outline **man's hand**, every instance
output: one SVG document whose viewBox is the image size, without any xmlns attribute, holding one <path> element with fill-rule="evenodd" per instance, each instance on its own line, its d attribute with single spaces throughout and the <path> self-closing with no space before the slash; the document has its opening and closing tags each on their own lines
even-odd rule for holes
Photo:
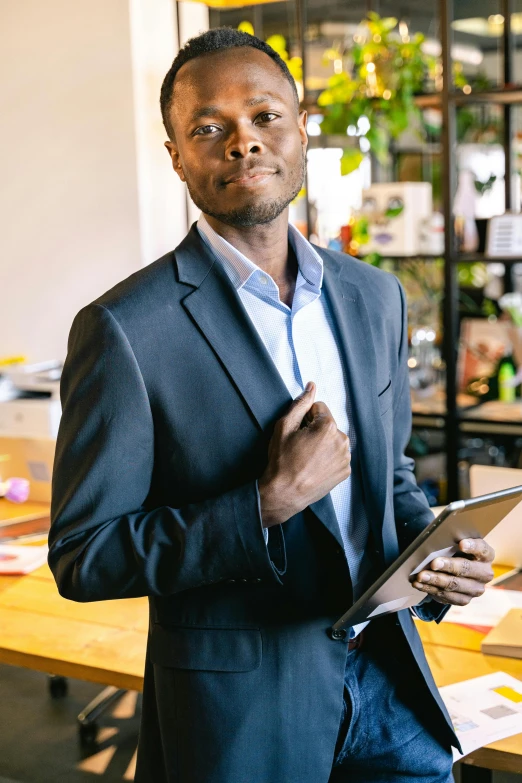
<svg viewBox="0 0 522 783">
<path fill-rule="evenodd" d="M 322 402 L 314 403 L 316 388 L 313 383 L 308 383 L 303 393 L 293 401 L 288 413 L 276 423 L 268 452 L 269 459 L 267 467 L 258 484 L 261 501 L 261 514 L 264 528 L 282 523 L 314 502 L 327 495 L 330 490 L 350 475 L 350 449 L 349 438 L 339 430 L 328 407 Z"/>
<path fill-rule="evenodd" d="M 430 595 L 439 603 L 463 606 L 468 604 L 472 598 L 483 594 L 487 583 L 493 579 L 492 563 L 495 555 L 494 551 L 484 539 L 465 539 L 459 542 L 459 550 L 472 558 L 456 556 L 451 558 L 445 557 L 437 557 L 430 564 L 429 569 L 422 571 L 415 575 L 414 587 Z"/>
</svg>

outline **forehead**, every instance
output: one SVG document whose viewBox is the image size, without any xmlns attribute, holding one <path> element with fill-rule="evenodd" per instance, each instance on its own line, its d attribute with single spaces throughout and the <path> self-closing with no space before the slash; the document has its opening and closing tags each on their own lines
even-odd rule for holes
<svg viewBox="0 0 522 783">
<path fill-rule="evenodd" d="M 279 66 L 265 53 L 251 47 L 239 47 L 194 58 L 181 67 L 175 79 L 172 104 L 172 112 L 174 116 L 182 116 L 190 114 L 200 106 L 210 105 L 217 106 L 229 106 L 234 102 L 246 101 L 258 94 L 269 94 L 284 103 L 293 104 L 295 100 L 292 88 Z"/>
</svg>

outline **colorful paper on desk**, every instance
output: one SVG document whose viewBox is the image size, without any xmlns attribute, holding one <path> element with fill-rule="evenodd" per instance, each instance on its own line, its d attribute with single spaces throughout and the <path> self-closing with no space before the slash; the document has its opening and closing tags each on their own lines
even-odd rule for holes
<svg viewBox="0 0 522 783">
<path fill-rule="evenodd" d="M 457 736 L 463 748 L 463 754 L 453 748 L 454 761 L 481 747 L 522 732 L 522 682 L 503 672 L 497 672 L 440 688 L 440 693 L 450 715 Z"/>
<path fill-rule="evenodd" d="M 43 565 L 47 561 L 48 545 L 36 546 L 20 546 L 5 544 L 0 546 L 0 575 L 21 575 L 29 573 Z"/>
<path fill-rule="evenodd" d="M 512 608 L 522 608 L 522 592 L 500 589 L 493 587 L 486 587 L 484 594 L 479 597 L 473 598 L 467 606 L 453 606 L 443 618 L 442 622 L 449 622 L 473 627 L 477 626 L 492 629 Z"/>
</svg>

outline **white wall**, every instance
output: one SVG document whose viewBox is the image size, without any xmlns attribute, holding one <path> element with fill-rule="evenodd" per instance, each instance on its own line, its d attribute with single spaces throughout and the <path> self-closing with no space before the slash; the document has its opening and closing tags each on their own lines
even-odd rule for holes
<svg viewBox="0 0 522 783">
<path fill-rule="evenodd" d="M 69 325 L 78 309 L 147 262 L 174 246 L 186 232 L 184 189 L 176 185 L 174 172 L 164 177 L 170 163 L 162 148 L 166 169 L 161 169 L 143 153 L 147 144 L 161 144 L 164 138 L 158 107 L 159 85 L 175 53 L 170 0 L 147 0 L 154 18 L 151 26 L 165 25 L 153 66 L 146 44 L 131 33 L 131 3 L 127 0 L 44 0 L 0 0 L 0 117 L 0 170 L 2 174 L 0 201 L 0 355 L 25 354 L 31 361 L 64 356 Z M 136 79 L 143 78 L 149 86 L 136 92 Z M 158 211 L 157 205 L 166 203 L 172 206 Z M 137 126 L 141 155 L 137 152 Z M 154 111 L 147 123 L 143 118 Z M 151 94 L 157 94 L 153 107 Z M 156 202 L 150 202 L 151 189 Z"/>
<path fill-rule="evenodd" d="M 198 2 L 187 2 L 183 0 L 179 0 L 177 4 L 179 21 L 179 41 L 181 48 L 190 39 L 209 29 L 209 8 L 202 3 Z M 200 214 L 200 210 L 196 206 L 186 190 L 187 219 L 189 226 L 197 220 Z"/>
<path fill-rule="evenodd" d="M 136 149 L 141 236 L 142 259 L 144 263 L 150 263 L 178 244 L 187 233 L 187 205 L 184 186 L 173 170 L 168 153 L 164 146 L 167 136 L 162 123 L 159 105 L 159 98 L 162 81 L 177 51 L 177 20 L 175 0 L 130 0 L 132 62 L 133 66 L 134 107 L 136 134 Z"/>
</svg>

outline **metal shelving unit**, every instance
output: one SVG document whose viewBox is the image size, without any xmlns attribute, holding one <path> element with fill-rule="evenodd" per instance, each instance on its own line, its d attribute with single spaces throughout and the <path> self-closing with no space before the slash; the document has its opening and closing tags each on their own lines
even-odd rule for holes
<svg viewBox="0 0 522 783">
<path fill-rule="evenodd" d="M 483 92 L 474 92 L 468 95 L 453 90 L 450 78 L 444 78 L 442 95 L 433 97 L 441 105 L 443 114 L 442 160 L 443 184 L 443 202 L 445 222 L 445 270 L 444 274 L 445 292 L 443 317 L 444 329 L 444 339 L 443 352 L 446 365 L 446 395 L 447 411 L 444 417 L 444 427 L 446 439 L 448 500 L 456 500 L 459 495 L 458 464 L 461 432 L 521 436 L 522 425 L 518 423 L 483 421 L 479 417 L 462 419 L 457 404 L 457 387 L 458 315 L 458 292 L 457 263 L 488 260 L 479 254 L 461 255 L 456 252 L 453 211 L 453 200 L 456 189 L 456 115 L 458 107 L 485 102 L 497 104 L 503 106 L 504 130 L 503 144 L 505 159 L 505 200 L 506 210 L 513 208 L 512 193 L 512 107 L 522 103 L 522 90 L 514 86 L 512 18 L 513 10 L 513 0 L 501 0 L 500 12 L 505 19 L 502 44 L 504 87 Z M 440 0 L 441 38 L 444 74 L 452 74 L 451 46 L 454 9 L 453 0 Z M 518 259 L 494 259 L 508 265 L 507 281 L 509 286 L 509 266 Z M 424 102 L 429 106 L 432 96 Z"/>
</svg>

